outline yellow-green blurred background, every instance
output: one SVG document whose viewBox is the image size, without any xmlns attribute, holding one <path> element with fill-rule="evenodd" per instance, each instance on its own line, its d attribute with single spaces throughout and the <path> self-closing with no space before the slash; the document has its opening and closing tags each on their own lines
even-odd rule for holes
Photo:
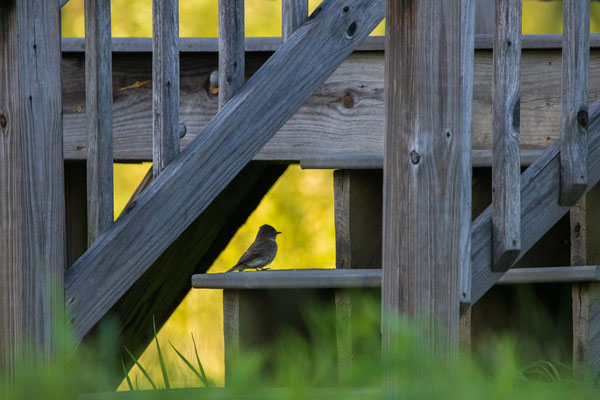
<svg viewBox="0 0 600 400">
<path fill-rule="evenodd" d="M 278 239 L 280 249 L 272 268 L 335 267 L 335 249 L 333 209 L 333 184 L 331 171 L 303 171 L 292 165 L 270 191 L 246 223 L 237 233 L 229 245 L 208 272 L 222 272 L 234 264 L 253 239 L 258 227 L 266 222 L 285 232 Z M 218 290 L 195 290 L 190 293 L 158 334 L 168 363 L 167 367 L 174 386 L 197 385 L 197 380 L 166 345 L 170 340 L 189 360 L 194 358 L 190 334 L 193 333 L 208 376 L 222 385 L 224 374 L 222 320 L 222 292 Z M 114 37 L 147 37 L 152 35 L 152 0 L 112 0 L 112 31 Z M 218 35 L 218 0 L 180 0 L 180 36 L 185 37 L 214 37 Z M 245 0 L 246 36 L 281 36 L 281 0 Z M 562 33 L 562 1 L 532 1 L 523 2 L 523 34 Z M 117 216 L 151 165 L 145 164 L 115 164 L 115 210 Z M 68 37 L 80 37 L 84 35 L 84 19 L 83 0 L 71 0 L 62 10 L 62 34 Z M 150 346 L 139 361 L 159 383 L 161 374 L 154 346 Z M 592 3 L 591 31 L 600 32 L 600 3 Z M 148 388 L 147 383 L 135 367 L 131 372 L 132 380 L 142 387 Z M 321 1 L 309 0 L 309 11 L 313 10 Z M 373 33 L 381 36 L 384 32 L 382 23 Z"/>
</svg>

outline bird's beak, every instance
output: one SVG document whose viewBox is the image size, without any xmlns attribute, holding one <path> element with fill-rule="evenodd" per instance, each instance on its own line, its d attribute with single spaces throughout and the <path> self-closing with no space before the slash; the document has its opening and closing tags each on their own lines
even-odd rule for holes
<svg viewBox="0 0 600 400">
<path fill-rule="evenodd" d="M 276 235 L 283 233 L 281 232 L 276 232 Z"/>
</svg>

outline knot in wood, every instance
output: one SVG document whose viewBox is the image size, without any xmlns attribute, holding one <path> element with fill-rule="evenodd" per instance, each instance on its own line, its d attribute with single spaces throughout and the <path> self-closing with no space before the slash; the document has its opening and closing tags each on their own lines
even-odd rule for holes
<svg viewBox="0 0 600 400">
<path fill-rule="evenodd" d="M 346 31 L 346 35 L 348 38 L 352 38 L 356 33 L 357 29 L 357 25 L 356 21 L 352 21 L 354 22 L 351 22 Z"/>
<path fill-rule="evenodd" d="M 580 126 L 584 128 L 587 128 L 588 126 L 588 112 L 585 110 L 580 110 L 577 114 L 577 120 Z"/>
<path fill-rule="evenodd" d="M 7 125 L 7 120 L 5 116 L 6 115 L 0 115 L 0 127 L 3 129 L 5 129 Z"/>
<path fill-rule="evenodd" d="M 343 8 L 343 12 L 345 13 L 349 12 L 350 8 L 349 6 L 344 6 Z"/>
<path fill-rule="evenodd" d="M 410 154 L 410 158 L 412 163 L 416 165 L 417 164 L 420 162 L 421 156 L 419 153 L 414 150 L 412 150 Z"/>
</svg>

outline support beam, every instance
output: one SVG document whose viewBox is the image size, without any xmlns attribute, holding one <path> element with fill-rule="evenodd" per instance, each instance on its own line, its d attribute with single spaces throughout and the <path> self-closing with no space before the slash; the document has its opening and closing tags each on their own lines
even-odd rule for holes
<svg viewBox="0 0 600 400">
<path fill-rule="evenodd" d="M 588 93 L 590 14 L 590 2 L 579 0 L 563 0 L 563 16 L 562 87 L 561 150 L 560 161 L 561 165 L 560 200 L 561 205 L 572 206 L 585 191 L 588 181 Z"/>
<path fill-rule="evenodd" d="M 325 0 L 312 15 L 305 27 L 294 34 L 280 48 L 211 121 L 208 125 L 118 219 L 113 226 L 68 270 L 66 277 L 66 292 L 67 302 L 77 336 L 82 338 L 108 310 L 212 201 L 278 130 L 285 122 L 343 61 L 383 18 L 384 1 L 352 0 L 344 4 L 349 5 L 349 13 L 340 12 L 344 5 L 332 0 Z"/>
<path fill-rule="evenodd" d="M 26 367 L 33 361 L 37 366 L 54 355 L 58 338 L 56 334 L 64 313 L 63 280 L 66 258 L 63 148 L 62 133 L 60 22 L 58 1 L 0 1 L 0 112 L 0 368 L 7 377 L 14 376 L 16 364 Z M 32 345 L 37 357 L 30 359 L 18 359 L 25 344 Z"/>
<path fill-rule="evenodd" d="M 436 328 L 432 323 L 425 327 L 424 343 L 437 354 L 450 355 L 458 346 L 460 277 L 470 270 L 471 182 L 471 109 L 473 85 L 474 34 L 474 2 L 470 0 L 452 0 L 428 2 L 414 0 L 403 2 L 388 1 L 387 6 L 386 29 L 386 151 L 384 167 L 383 250 L 383 302 L 384 310 L 383 339 L 384 353 L 394 353 L 396 339 L 390 326 L 394 314 L 402 313 L 412 318 L 427 313 L 443 323 L 445 333 L 442 338 L 435 334 Z M 399 389 L 389 380 L 386 390 L 392 393 Z M 444 23 L 440 23 L 439 15 L 444 16 Z"/>
<path fill-rule="evenodd" d="M 569 207 L 559 205 L 560 179 L 560 142 L 556 142 L 535 162 L 521 175 L 521 219 L 523 228 L 521 240 L 522 249 L 519 258 L 524 254 L 563 216 L 569 211 Z M 489 206 L 474 222 L 472 228 L 472 268 L 471 285 L 462 286 L 461 291 L 470 294 L 470 303 L 474 303 L 502 277 L 502 273 L 497 273 L 492 271 L 491 261 L 492 257 L 491 220 L 492 210 Z M 597 100 L 590 108 L 589 140 L 588 157 L 588 185 L 587 190 L 597 184 L 600 180 L 600 113 L 600 100 Z"/>
<path fill-rule="evenodd" d="M 521 0 L 496 0 L 495 8 L 494 61 L 493 104 L 492 118 L 493 122 L 493 187 L 492 191 L 493 211 L 492 221 L 493 231 L 493 270 L 498 272 L 507 270 L 519 254 L 521 233 L 520 220 L 520 158 L 519 153 L 520 133 L 520 78 L 521 40 Z"/>
<path fill-rule="evenodd" d="M 86 78 L 86 107 L 88 140 L 87 161 L 88 219 L 88 245 L 92 244 L 100 234 L 110 227 L 114 219 L 113 180 L 112 85 L 111 19 L 110 0 L 85 0 L 85 34 L 86 56 L 85 62 Z"/>
<path fill-rule="evenodd" d="M 179 152 L 179 131 L 180 127 L 179 116 L 180 95 L 179 82 L 179 0 L 153 0 L 153 77 L 152 81 L 153 99 L 153 173 L 154 179 L 172 161 Z"/>
</svg>

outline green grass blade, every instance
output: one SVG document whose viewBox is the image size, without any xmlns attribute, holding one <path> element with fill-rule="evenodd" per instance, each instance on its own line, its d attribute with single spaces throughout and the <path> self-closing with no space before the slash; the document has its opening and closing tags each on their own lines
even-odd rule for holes
<svg viewBox="0 0 600 400">
<path fill-rule="evenodd" d="M 164 359 L 162 355 L 157 337 L 157 335 L 154 315 L 153 317 L 153 321 L 154 337 L 156 344 L 158 356 L 162 373 L 164 381 L 165 387 L 166 389 L 170 389 L 170 385 L 168 376 Z"/>
<path fill-rule="evenodd" d="M 202 378 L 201 378 L 207 387 L 208 385 L 209 387 L 209 382 L 207 378 L 201 362 L 198 353 L 197 348 L 193 334 L 191 334 L 194 347 L 195 354 Z"/>
<path fill-rule="evenodd" d="M 205 377 L 202 376 L 197 370 L 186 358 L 182 353 L 177 350 L 171 342 L 169 342 L 174 351 L 175 351 L 182 360 L 188 367 L 204 384 L 206 387 L 206 382 Z"/>
<path fill-rule="evenodd" d="M 154 389 L 156 390 L 157 388 L 155 384 L 152 380 L 147 372 L 138 361 L 130 351 L 125 347 L 124 347 L 127 352 L 138 367 L 142 373 Z"/>
<path fill-rule="evenodd" d="M 122 365 L 124 374 L 130 391 L 134 391 L 134 389 L 126 368 L 124 362 L 123 358 L 121 356 Z"/>
</svg>

